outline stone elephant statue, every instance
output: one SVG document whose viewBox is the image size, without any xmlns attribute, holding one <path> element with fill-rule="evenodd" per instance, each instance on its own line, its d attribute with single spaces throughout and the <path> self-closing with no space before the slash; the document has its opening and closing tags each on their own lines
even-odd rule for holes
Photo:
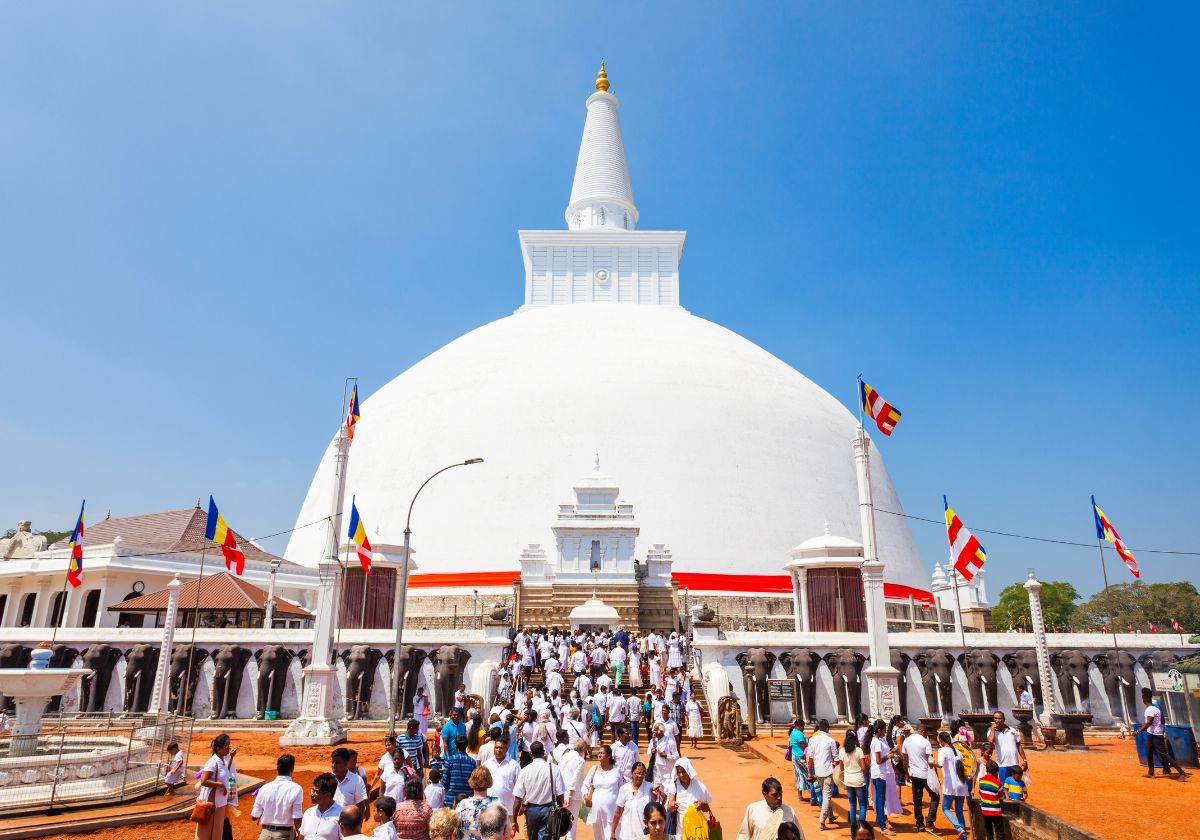
<svg viewBox="0 0 1200 840">
<path fill-rule="evenodd" d="M 280 712 L 288 671 L 295 654 L 281 645 L 272 644 L 264 647 L 253 654 L 258 667 L 256 712 L 255 719 L 264 719 L 267 711 Z"/>
<path fill-rule="evenodd" d="M 958 660 L 962 666 L 967 677 L 969 701 L 974 712 L 995 712 L 998 708 L 998 670 L 1000 663 L 1000 657 L 988 650 L 975 649 L 959 655 Z"/>
<path fill-rule="evenodd" d="M 32 647 L 21 644 L 8 643 L 0 645 L 0 668 L 27 668 L 31 660 Z M 0 694 L 0 709 L 11 712 L 15 707 L 15 701 L 7 696 Z"/>
<path fill-rule="evenodd" d="M 208 651 L 185 644 L 174 647 L 171 655 L 169 673 L 169 707 L 171 712 L 177 714 L 188 714 L 192 712 L 195 693 L 201 671 L 202 664 L 208 655 Z"/>
<path fill-rule="evenodd" d="M 1131 723 L 1137 719 L 1137 709 L 1141 706 L 1135 705 L 1137 684 L 1135 674 L 1136 657 L 1124 650 L 1116 650 L 1096 655 L 1093 659 L 1101 676 L 1105 692 L 1109 700 L 1113 716 Z"/>
<path fill-rule="evenodd" d="M 1058 701 L 1063 710 L 1068 711 L 1085 712 L 1090 699 L 1089 657 L 1077 650 L 1069 649 L 1052 653 L 1050 658 L 1052 667 L 1056 675 L 1059 694 Z"/>
<path fill-rule="evenodd" d="M 1180 657 L 1170 651 L 1161 649 L 1153 651 L 1138 658 L 1138 662 L 1142 664 L 1144 669 L 1150 674 L 1156 672 L 1164 673 L 1170 669 L 1174 668 Z"/>
<path fill-rule="evenodd" d="M 126 667 L 124 682 L 124 712 L 144 713 L 149 706 L 159 658 L 159 649 L 158 645 L 138 644 L 124 652 Z"/>
<path fill-rule="evenodd" d="M 437 694 L 438 714 L 448 715 L 453 705 L 453 696 L 462 680 L 470 654 L 466 649 L 457 645 L 443 645 L 432 654 L 431 659 L 434 669 L 434 677 Z"/>
<path fill-rule="evenodd" d="M 54 668 L 72 668 L 80 653 L 79 649 L 63 644 L 55 644 L 52 648 L 52 656 L 47 667 Z M 46 712 L 51 713 L 60 713 L 63 695 L 53 695 L 47 705 Z"/>
<path fill-rule="evenodd" d="M 890 652 L 890 666 L 898 671 L 898 697 L 897 697 L 899 713 L 903 718 L 907 718 L 907 680 L 908 668 L 911 658 L 907 653 L 893 648 Z"/>
<path fill-rule="evenodd" d="M 368 718 L 369 705 L 378 664 L 384 656 L 379 649 L 366 645 L 355 645 L 341 654 L 346 670 L 345 703 L 347 720 L 360 720 Z"/>
<path fill-rule="evenodd" d="M 809 648 L 796 648 L 780 654 L 778 659 L 789 679 L 798 682 L 799 707 L 795 715 L 805 722 L 816 721 L 816 673 L 821 660 L 821 656 Z"/>
<path fill-rule="evenodd" d="M 395 650 L 388 650 L 385 656 L 392 674 L 392 683 L 399 677 L 400 711 L 400 717 L 408 717 L 412 716 L 413 702 L 417 688 L 422 665 L 428 657 L 427 653 L 422 649 L 407 645 L 402 645 L 400 649 L 400 658 L 398 666 L 395 661 Z"/>
<path fill-rule="evenodd" d="M 737 655 L 736 660 L 744 673 L 746 668 L 750 666 L 754 679 L 753 686 L 756 697 L 748 699 L 748 705 L 757 711 L 758 718 L 764 721 L 768 720 L 770 716 L 769 681 L 777 656 L 772 652 L 760 647 L 751 649 Z"/>
<path fill-rule="evenodd" d="M 1044 704 L 1037 655 L 1033 650 L 1023 650 L 1006 654 L 1001 658 L 1012 678 L 1018 697 L 1022 688 L 1028 686 L 1033 696 L 1035 705 L 1040 705 Z"/>
<path fill-rule="evenodd" d="M 847 648 L 841 648 L 826 654 L 823 658 L 832 675 L 838 715 L 839 720 L 856 721 L 861 712 L 861 673 L 866 657 L 860 652 Z"/>
<path fill-rule="evenodd" d="M 93 673 L 82 680 L 80 712 L 104 712 L 104 703 L 111 684 L 113 670 L 117 662 L 121 657 L 121 651 L 112 645 L 102 644 L 93 644 L 82 653 L 82 667 L 90 669 Z"/>
<path fill-rule="evenodd" d="M 237 704 L 245 667 L 252 655 L 250 650 L 244 647 L 230 644 L 218 648 L 213 654 L 214 671 L 213 688 L 212 719 L 235 718 Z"/>
<path fill-rule="evenodd" d="M 921 675 L 922 684 L 930 716 L 940 715 L 945 716 L 953 714 L 952 701 L 952 680 L 954 657 L 944 649 L 928 649 L 912 657 Z"/>
</svg>

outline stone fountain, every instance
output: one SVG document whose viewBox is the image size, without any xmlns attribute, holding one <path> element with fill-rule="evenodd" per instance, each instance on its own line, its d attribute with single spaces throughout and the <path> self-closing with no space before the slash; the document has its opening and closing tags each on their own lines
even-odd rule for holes
<svg viewBox="0 0 1200 840">
<path fill-rule="evenodd" d="M 32 655 L 31 667 L 24 669 L 0 669 L 0 693 L 16 699 L 16 710 L 9 753 L 10 759 L 34 755 L 37 750 L 43 712 L 52 696 L 64 694 L 84 677 L 92 673 L 89 669 L 49 669 L 48 664 L 52 654 L 48 645 L 35 650 Z"/>
</svg>

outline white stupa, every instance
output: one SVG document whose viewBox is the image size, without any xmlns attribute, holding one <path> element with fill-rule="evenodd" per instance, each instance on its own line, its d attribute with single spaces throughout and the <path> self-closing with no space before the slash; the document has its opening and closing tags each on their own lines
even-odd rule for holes
<svg viewBox="0 0 1200 840">
<path fill-rule="evenodd" d="M 656 543 L 670 545 L 678 575 L 753 575 L 780 575 L 794 545 L 829 528 L 861 541 L 852 443 L 856 419 L 839 401 L 779 359 L 737 334 L 680 308 L 680 268 L 685 232 L 636 230 L 638 220 L 618 117 L 618 103 L 602 67 L 587 113 L 564 230 L 519 232 L 525 267 L 524 304 L 514 314 L 486 324 L 429 355 L 363 401 L 348 466 L 346 505 L 353 493 L 364 520 L 394 542 L 402 531 L 410 499 L 420 483 L 441 466 L 479 456 L 486 463 L 449 473 L 424 490 L 413 515 L 413 547 L 420 552 L 423 572 L 462 573 L 465 587 L 472 573 L 517 571 L 522 551 L 531 544 L 553 544 L 551 515 L 598 450 L 604 453 L 606 471 L 620 478 L 620 494 L 638 507 L 640 557 Z M 928 580 L 904 519 L 888 515 L 878 519 L 879 552 L 889 582 L 924 588 Z M 332 442 L 319 465 L 296 523 L 305 524 L 329 514 L 333 489 Z M 323 553 L 321 528 L 293 532 L 285 557 L 298 564 L 315 565 Z M 893 512 L 902 510 L 877 449 L 871 461 L 876 506 Z M 754 286 L 753 276 L 738 278 L 729 288 Z"/>
</svg>

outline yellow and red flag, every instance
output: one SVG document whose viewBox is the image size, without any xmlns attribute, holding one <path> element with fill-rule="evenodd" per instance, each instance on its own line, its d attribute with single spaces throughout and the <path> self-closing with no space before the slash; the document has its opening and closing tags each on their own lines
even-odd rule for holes
<svg viewBox="0 0 1200 840">
<path fill-rule="evenodd" d="M 346 426 L 348 437 L 353 440 L 355 433 L 355 427 L 357 423 L 361 418 L 361 414 L 357 394 L 357 385 L 355 384 L 352 390 L 349 407 L 346 419 Z"/>
<path fill-rule="evenodd" d="M 355 497 L 352 496 L 352 508 L 348 536 L 357 545 L 357 555 L 364 572 L 369 575 L 371 571 L 371 555 L 372 549 L 367 536 L 365 526 L 357 510 Z"/>
<path fill-rule="evenodd" d="M 245 555 L 239 547 L 234 533 L 230 530 L 218 509 L 211 494 L 208 512 L 205 537 L 221 547 L 227 569 L 233 571 L 239 576 L 243 574 L 245 563 Z"/>
<path fill-rule="evenodd" d="M 901 412 L 885 400 L 870 386 L 860 380 L 861 397 L 863 409 L 867 414 L 875 420 L 878 428 L 885 435 L 890 437 L 901 416 Z"/>
<path fill-rule="evenodd" d="M 84 521 L 84 511 L 86 500 L 81 504 L 81 508 L 77 522 L 71 535 L 69 544 L 71 550 L 67 574 L 67 578 L 73 588 L 78 588 L 81 584 L 83 549 L 83 542 L 85 530 Z"/>
<path fill-rule="evenodd" d="M 982 568 L 987 558 L 983 547 L 975 536 L 969 531 L 953 509 L 949 508 L 947 499 L 944 495 L 945 518 L 948 539 L 955 570 L 967 581 L 971 581 L 978 569 Z"/>
<path fill-rule="evenodd" d="M 1134 556 L 1126 546 L 1117 532 L 1102 510 L 1098 508 L 1094 496 L 1091 498 L 1097 535 L 1097 539 L 1108 540 L 1113 546 L 1118 554 L 1135 578 L 1140 578 L 1138 564 Z"/>
</svg>

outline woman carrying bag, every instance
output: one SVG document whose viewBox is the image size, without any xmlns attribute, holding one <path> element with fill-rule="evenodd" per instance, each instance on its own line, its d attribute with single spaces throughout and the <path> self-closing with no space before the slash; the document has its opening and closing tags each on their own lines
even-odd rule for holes
<svg viewBox="0 0 1200 840">
<path fill-rule="evenodd" d="M 201 770 L 197 800 L 190 818 L 196 825 L 195 840 L 222 840 L 228 799 L 228 787 L 230 774 L 229 763 L 234 753 L 230 748 L 230 737 L 226 734 L 220 734 L 211 741 L 212 754 Z"/>
<path fill-rule="evenodd" d="M 667 810 L 671 817 L 670 833 L 679 833 L 684 823 L 684 818 L 688 809 L 694 805 L 696 810 L 708 816 L 710 827 L 715 825 L 710 806 L 712 799 L 707 787 L 696 777 L 696 772 L 690 760 L 685 757 L 679 757 L 674 764 L 674 782 L 668 799 Z"/>
</svg>

